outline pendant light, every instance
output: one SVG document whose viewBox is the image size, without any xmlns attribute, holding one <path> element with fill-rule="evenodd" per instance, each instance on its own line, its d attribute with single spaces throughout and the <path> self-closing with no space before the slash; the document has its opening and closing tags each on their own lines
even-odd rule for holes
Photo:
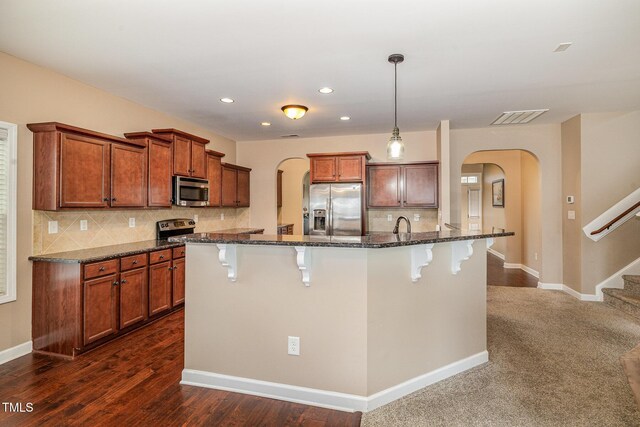
<svg viewBox="0 0 640 427">
<path fill-rule="evenodd" d="M 404 159 L 404 143 L 402 142 L 397 125 L 397 64 L 404 62 L 404 56 L 401 54 L 393 54 L 388 57 L 388 61 L 394 64 L 394 127 L 390 138 L 387 145 L 387 159 L 397 161 Z"/>
</svg>

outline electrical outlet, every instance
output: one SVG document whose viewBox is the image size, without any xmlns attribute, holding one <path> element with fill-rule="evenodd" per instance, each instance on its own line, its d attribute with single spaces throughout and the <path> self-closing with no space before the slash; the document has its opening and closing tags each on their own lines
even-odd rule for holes
<svg viewBox="0 0 640 427">
<path fill-rule="evenodd" d="M 131 228 L 135 228 L 136 224 L 136 220 L 135 217 L 131 217 L 130 219 L 129 217 L 129 227 Z"/>
<path fill-rule="evenodd" d="M 223 220 L 223 222 L 225 218 L 224 213 L 221 213 L 220 216 L 220 220 Z"/>
<path fill-rule="evenodd" d="M 197 214 L 194 214 L 193 217 L 193 221 L 196 223 L 198 223 L 199 218 Z"/>
<path fill-rule="evenodd" d="M 80 220 L 80 230 L 82 231 L 86 231 L 88 229 L 88 225 L 87 220 Z"/>
<path fill-rule="evenodd" d="M 534 259 L 537 260 L 538 260 L 538 254 L 536 251 L 534 254 Z"/>
<path fill-rule="evenodd" d="M 388 222 L 392 222 L 393 219 L 391 214 L 388 214 L 387 216 L 387 220 Z"/>
<path fill-rule="evenodd" d="M 413 218 L 416 222 L 420 221 L 420 214 L 414 214 L 414 218 Z"/>
<path fill-rule="evenodd" d="M 291 355 L 299 356 L 300 354 L 300 337 L 288 336 L 288 354 Z"/>
<path fill-rule="evenodd" d="M 570 210 L 567 213 L 567 219 L 571 220 L 575 220 L 576 217 L 575 212 L 576 211 Z"/>
<path fill-rule="evenodd" d="M 48 224 L 48 233 L 51 234 L 57 234 L 58 232 L 58 222 L 56 221 L 49 221 Z"/>
</svg>

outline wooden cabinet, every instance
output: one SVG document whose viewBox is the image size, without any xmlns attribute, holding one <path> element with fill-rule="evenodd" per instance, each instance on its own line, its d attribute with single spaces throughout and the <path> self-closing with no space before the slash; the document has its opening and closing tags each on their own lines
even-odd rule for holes
<svg viewBox="0 0 640 427">
<path fill-rule="evenodd" d="M 227 207 L 250 207 L 250 173 L 251 169 L 240 166 L 227 163 L 222 163 L 222 206 Z"/>
<path fill-rule="evenodd" d="M 222 170 L 221 159 L 225 154 L 210 150 L 206 150 L 207 166 L 207 178 L 209 182 L 209 207 L 218 207 L 222 206 Z"/>
<path fill-rule="evenodd" d="M 368 152 L 352 152 L 348 153 L 318 153 L 306 154 L 310 159 L 310 179 L 311 183 L 333 182 L 364 182 L 366 175 L 366 163 L 371 158 Z"/>
<path fill-rule="evenodd" d="M 282 194 L 282 186 L 283 172 L 285 171 L 279 170 L 277 172 L 277 207 L 282 207 L 282 201 L 283 203 Z"/>
<path fill-rule="evenodd" d="M 62 263 L 42 261 L 33 261 L 33 290 L 32 331 L 34 351 L 72 357 L 134 329 L 146 325 L 151 321 L 180 307 L 184 301 L 184 284 L 185 246 L 140 253 L 93 263 Z"/>
<path fill-rule="evenodd" d="M 294 228 L 294 224 L 279 224 L 277 228 L 277 234 L 280 235 L 293 235 Z"/>
<path fill-rule="evenodd" d="M 175 129 L 152 129 L 153 134 L 163 135 L 170 138 L 173 143 L 173 175 L 185 176 L 190 177 L 207 179 L 207 165 L 206 146 L 209 140 Z"/>
<path fill-rule="evenodd" d="M 85 281 L 83 285 L 83 344 L 87 345 L 110 335 L 114 334 L 118 331 L 117 314 L 117 274 L 112 274 L 103 277 Z"/>
<path fill-rule="evenodd" d="M 55 122 L 26 125 L 34 133 L 33 210 L 54 210 L 74 208 L 145 207 L 147 194 L 143 194 L 146 181 L 146 144 Z"/>
<path fill-rule="evenodd" d="M 136 132 L 134 133 L 125 133 L 125 137 L 130 140 L 142 142 L 147 145 L 147 153 L 146 157 L 147 167 L 146 188 L 147 196 L 147 206 L 152 207 L 171 207 L 172 203 L 172 162 L 173 156 L 171 139 L 161 135 L 157 135 L 150 132 Z"/>
<path fill-rule="evenodd" d="M 371 208 L 438 208 L 438 162 L 416 162 L 418 163 L 396 164 L 381 163 L 377 164 L 371 164 L 367 166 L 367 206 Z"/>
</svg>

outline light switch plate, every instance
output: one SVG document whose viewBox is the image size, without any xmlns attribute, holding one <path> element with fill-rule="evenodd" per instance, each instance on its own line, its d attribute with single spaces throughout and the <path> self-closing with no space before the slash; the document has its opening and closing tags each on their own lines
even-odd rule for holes
<svg viewBox="0 0 640 427">
<path fill-rule="evenodd" d="M 58 232 L 58 222 L 56 221 L 49 221 L 48 224 L 48 233 L 51 234 L 57 234 Z"/>
<path fill-rule="evenodd" d="M 136 225 L 136 221 L 135 217 L 131 217 L 130 219 L 129 217 L 129 226 L 130 228 L 134 228 Z"/>
<path fill-rule="evenodd" d="M 567 218 L 571 220 L 575 220 L 576 217 L 575 212 L 576 211 L 570 210 L 567 213 Z"/>
<path fill-rule="evenodd" d="M 82 231 L 86 231 L 88 228 L 87 220 L 80 220 L 80 230 Z"/>
<path fill-rule="evenodd" d="M 575 199 L 574 200 L 574 196 L 567 196 L 567 199 L 566 200 L 568 204 L 573 204 Z"/>
<path fill-rule="evenodd" d="M 391 214 L 388 214 L 387 216 L 387 220 L 388 222 L 392 222 L 393 219 Z"/>
<path fill-rule="evenodd" d="M 420 221 L 420 214 L 414 214 L 414 221 Z"/>
</svg>

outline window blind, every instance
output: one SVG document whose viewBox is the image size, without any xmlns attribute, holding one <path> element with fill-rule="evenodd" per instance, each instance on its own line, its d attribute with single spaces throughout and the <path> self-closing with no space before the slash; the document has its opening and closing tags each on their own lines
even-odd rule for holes
<svg viewBox="0 0 640 427">
<path fill-rule="evenodd" d="M 6 129 L 0 129 L 0 296 L 6 295 L 8 287 L 7 277 L 8 267 L 8 245 L 7 239 L 8 233 L 7 224 L 10 192 L 9 191 L 9 158 L 8 133 Z"/>
</svg>

